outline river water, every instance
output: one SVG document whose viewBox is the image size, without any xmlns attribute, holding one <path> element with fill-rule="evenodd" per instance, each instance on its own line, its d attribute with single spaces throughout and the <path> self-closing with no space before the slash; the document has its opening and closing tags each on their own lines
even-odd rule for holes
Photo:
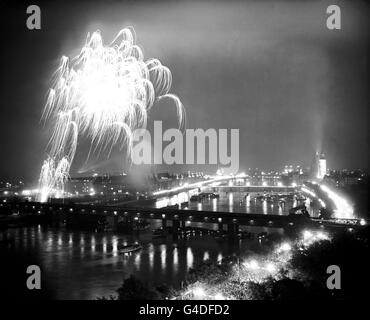
<svg viewBox="0 0 370 320">
<path fill-rule="evenodd" d="M 264 194 L 262 193 L 230 192 L 219 192 L 220 198 L 218 199 L 205 199 L 201 201 L 190 201 L 189 205 L 184 209 L 198 210 L 227 212 L 244 213 L 268 214 L 283 215 L 288 215 L 291 208 L 304 203 L 310 215 L 311 216 L 315 217 L 319 214 L 317 208 L 311 206 L 311 202 L 308 198 L 305 202 L 300 202 L 294 199 L 290 199 L 286 198 L 286 204 L 280 204 L 276 201 L 272 202 L 257 200 L 257 196 Z M 183 192 L 171 197 L 165 197 L 157 199 L 156 207 L 160 208 L 188 201 L 188 193 Z"/>
<path fill-rule="evenodd" d="M 235 255 L 246 256 L 263 250 L 263 245 L 256 240 L 240 240 L 232 242 L 216 239 L 209 235 L 200 235 L 174 240 L 171 235 L 161 239 L 152 239 L 151 230 L 160 227 L 161 221 L 152 220 L 150 230 L 128 235 L 108 232 L 103 233 L 86 232 L 41 226 L 8 229 L 2 236 L 7 238 L 8 243 L 6 249 L 18 257 L 32 254 L 29 263 L 40 265 L 44 282 L 51 288 L 56 299 L 94 299 L 100 296 L 113 294 L 122 283 L 123 279 L 133 274 L 142 280 L 146 280 L 156 285 L 166 284 L 175 287 L 179 287 L 189 269 L 199 263 L 207 259 L 219 260 L 228 255 Z M 118 254 L 118 246 L 138 241 L 143 247 L 142 251 L 129 255 Z M 230 209 L 231 201 L 223 196 L 218 200 L 208 200 L 202 203 L 203 210 L 212 209 L 215 201 L 218 208 L 226 206 Z M 271 231 L 283 234 L 283 229 L 271 229 L 259 227 L 244 227 L 255 234 L 262 231 Z M 251 213 L 256 209 L 263 214 L 264 210 L 273 212 L 274 208 L 264 208 L 265 204 L 252 204 Z M 239 208 L 243 204 L 239 201 L 240 195 L 232 194 L 232 203 Z M 197 226 L 217 228 L 213 225 L 197 224 Z M 276 214 L 283 214 L 288 209 L 283 209 L 281 213 L 277 207 Z M 190 206 L 199 206 L 196 202 Z M 292 203 L 286 207 L 292 207 Z"/>
</svg>

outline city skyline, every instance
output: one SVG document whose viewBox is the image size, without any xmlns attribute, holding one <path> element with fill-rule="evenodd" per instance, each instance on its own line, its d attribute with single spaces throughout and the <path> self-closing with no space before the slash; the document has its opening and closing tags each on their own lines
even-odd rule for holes
<svg viewBox="0 0 370 320">
<path fill-rule="evenodd" d="M 369 169 L 368 152 L 368 96 L 366 86 L 368 59 L 366 10 L 361 12 L 361 3 L 343 4 L 346 13 L 343 30 L 332 33 L 325 28 L 325 3 L 305 5 L 301 3 L 269 7 L 267 3 L 235 2 L 228 6 L 216 1 L 210 9 L 203 3 L 188 2 L 166 6 L 165 2 L 153 6 L 143 1 L 140 10 L 124 3 L 104 7 L 97 2 L 95 7 L 103 10 L 93 10 L 93 4 L 45 6 L 42 30 L 34 31 L 20 29 L 24 19 L 5 20 L 11 26 L 5 40 L 9 45 L 2 63 L 15 56 L 18 63 L 7 63 L 1 67 L 7 80 L 3 82 L 3 105 L 0 112 L 0 143 L 6 156 L 0 159 L 0 177 L 23 177 L 28 180 L 37 180 L 48 137 L 40 121 L 51 74 L 63 54 L 74 55 L 74 49 L 83 43 L 87 33 L 99 28 L 108 39 L 121 27 L 132 24 L 136 29 L 138 43 L 143 45 L 147 56 L 156 55 L 170 67 L 173 75 L 173 89 L 182 100 L 187 112 L 187 128 L 240 128 L 240 172 L 252 167 L 278 169 L 288 163 L 309 166 L 314 152 L 322 149 L 326 154 L 330 168 Z M 176 119 L 171 114 L 169 105 L 164 103 L 149 114 L 149 126 L 155 119 L 163 119 L 169 127 L 176 127 Z M 94 160 L 91 165 L 101 166 L 101 172 L 117 171 L 117 158 L 108 159 L 103 157 Z M 86 142 L 81 148 L 71 172 L 78 172 L 83 166 L 88 147 Z M 61 10 L 69 17 L 67 25 L 62 17 L 53 16 Z M 24 9 L 16 6 L 12 10 L 20 19 Z M 193 171 L 207 171 L 208 167 L 192 166 Z M 206 9 L 210 18 L 206 22 L 201 18 Z M 178 22 L 167 29 L 174 17 L 178 17 Z M 87 9 L 83 16 L 76 13 L 83 7 Z M 189 13 L 193 17 L 191 22 L 184 19 Z M 177 35 L 182 41 L 174 41 Z M 21 152 L 14 151 L 18 145 Z"/>
</svg>

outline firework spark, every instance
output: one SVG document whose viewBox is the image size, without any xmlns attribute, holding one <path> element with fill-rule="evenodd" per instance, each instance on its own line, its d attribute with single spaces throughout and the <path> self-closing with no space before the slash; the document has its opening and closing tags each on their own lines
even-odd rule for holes
<svg viewBox="0 0 370 320">
<path fill-rule="evenodd" d="M 170 92 L 172 81 L 171 71 L 157 59 L 149 59 L 145 61 L 142 49 L 135 42 L 135 36 L 133 28 L 125 28 L 118 33 L 110 45 L 104 45 L 101 33 L 97 31 L 88 36 L 85 44 L 79 54 L 72 59 L 63 56 L 59 66 L 54 75 L 42 117 L 45 122 L 52 122 L 53 132 L 47 148 L 48 156 L 42 167 L 39 183 L 39 201 L 46 201 L 49 196 L 64 192 L 64 185 L 68 177 L 70 168 L 76 152 L 78 139 L 82 135 L 88 138 L 92 143 L 88 154 L 106 152 L 109 156 L 114 146 L 119 146 L 120 150 L 125 150 L 126 160 L 131 158 L 133 131 L 137 128 L 146 127 L 148 112 L 157 101 L 164 99 L 172 100 L 176 109 L 180 128 L 184 128 L 185 120 L 185 114 L 183 106 L 179 98 Z"/>
</svg>

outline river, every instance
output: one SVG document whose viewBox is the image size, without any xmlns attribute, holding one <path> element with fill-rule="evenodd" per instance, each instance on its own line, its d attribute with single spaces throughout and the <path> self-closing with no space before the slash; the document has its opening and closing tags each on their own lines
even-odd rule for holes
<svg viewBox="0 0 370 320">
<path fill-rule="evenodd" d="M 123 234 L 108 232 L 97 233 L 42 226 L 6 229 L 2 237 L 7 239 L 7 245 L 0 248 L 17 257 L 26 257 L 22 263 L 32 263 L 40 266 L 44 283 L 52 290 L 54 299 L 94 299 L 98 297 L 113 294 L 122 283 L 123 279 L 132 274 L 143 280 L 159 285 L 164 284 L 175 287 L 179 287 L 189 269 L 199 263 L 208 259 L 219 260 L 228 255 L 246 256 L 261 251 L 264 246 L 257 240 L 239 240 L 231 242 L 217 239 L 205 234 L 175 240 L 171 235 L 160 239 L 153 239 L 151 230 L 160 227 L 161 221 L 152 220 L 150 229 L 139 233 Z M 247 204 L 240 202 L 242 195 L 229 193 L 221 196 L 218 200 L 207 200 L 201 203 L 203 210 L 208 210 L 226 208 L 236 210 L 230 206 L 236 206 L 238 210 L 242 206 L 245 211 L 265 213 L 286 214 L 287 210 L 294 203 L 287 203 L 285 209 L 274 208 L 264 202 L 258 203 L 253 201 L 247 209 Z M 129 255 L 123 255 L 119 253 L 118 246 L 138 242 L 143 246 L 142 251 Z M 263 231 L 271 231 L 283 234 L 283 229 L 271 229 L 259 227 L 243 227 L 249 231 L 256 233 Z M 216 226 L 199 223 L 196 226 L 216 228 Z M 196 202 L 189 205 L 199 207 Z"/>
</svg>

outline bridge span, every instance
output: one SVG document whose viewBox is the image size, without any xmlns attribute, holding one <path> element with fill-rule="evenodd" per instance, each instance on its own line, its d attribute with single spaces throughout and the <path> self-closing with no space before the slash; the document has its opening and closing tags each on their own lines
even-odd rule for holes
<svg viewBox="0 0 370 320">
<path fill-rule="evenodd" d="M 298 187 L 288 186 L 265 186 L 253 185 L 249 186 L 245 185 L 219 185 L 215 186 L 207 185 L 208 186 L 203 186 L 202 189 L 206 189 L 213 190 L 214 192 L 218 191 L 227 192 L 255 192 L 259 193 L 266 192 L 274 192 L 285 193 L 294 192 L 298 190 Z"/>
<path fill-rule="evenodd" d="M 243 181 L 248 177 L 245 175 L 239 175 L 235 176 L 220 176 L 209 179 L 202 181 L 190 184 L 186 183 L 183 185 L 169 189 L 160 190 L 153 192 L 153 196 L 169 196 L 177 194 L 181 192 L 188 192 L 192 190 L 197 189 L 201 190 L 212 188 L 215 190 L 219 189 L 223 191 L 230 191 L 253 192 L 291 192 L 296 191 L 300 188 L 298 186 L 260 185 L 247 185 L 247 183 L 238 183 L 237 181 Z"/>
<path fill-rule="evenodd" d="M 184 226 L 188 223 L 198 222 L 214 224 L 218 225 L 219 229 L 223 230 L 225 225 L 227 225 L 227 229 L 232 232 L 237 232 L 240 226 L 258 226 L 274 228 L 293 228 L 297 227 L 318 228 L 345 228 L 360 229 L 365 227 L 369 221 L 354 219 L 341 219 L 321 220 L 317 218 L 309 218 L 299 214 L 287 215 L 278 215 L 243 213 L 218 212 L 189 210 L 184 210 L 169 208 L 160 208 L 162 209 L 118 206 L 106 206 L 92 205 L 70 204 L 27 202 L 11 202 L 0 204 L 0 213 L 11 216 L 34 215 L 45 215 L 59 219 L 66 219 L 76 217 L 90 219 L 94 217 L 97 219 L 102 218 L 113 220 L 113 226 L 117 226 L 119 220 L 129 223 L 139 220 L 161 220 L 164 228 L 169 220 L 174 230 Z"/>
</svg>

